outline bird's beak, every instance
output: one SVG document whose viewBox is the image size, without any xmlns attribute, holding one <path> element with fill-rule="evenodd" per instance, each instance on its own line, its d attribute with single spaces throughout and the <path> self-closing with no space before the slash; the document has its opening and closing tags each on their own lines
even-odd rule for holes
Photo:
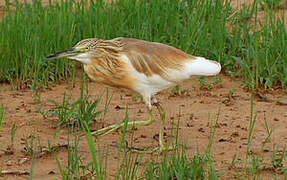
<svg viewBox="0 0 287 180">
<path fill-rule="evenodd" d="M 56 59 L 65 57 L 67 58 L 75 56 L 83 52 L 76 48 L 71 48 L 69 49 L 68 49 L 52 54 L 45 57 L 47 59 Z"/>
</svg>

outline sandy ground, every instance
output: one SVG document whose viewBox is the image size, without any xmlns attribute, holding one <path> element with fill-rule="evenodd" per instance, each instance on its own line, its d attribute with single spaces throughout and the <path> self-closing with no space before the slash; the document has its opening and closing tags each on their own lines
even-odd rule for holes
<svg viewBox="0 0 287 180">
<path fill-rule="evenodd" d="M 171 96 L 170 89 L 163 91 L 156 96 L 166 110 L 165 139 L 170 133 L 172 122 L 180 117 L 179 128 L 179 142 L 186 144 L 188 157 L 192 158 L 194 153 L 204 153 L 207 149 L 209 137 L 209 121 L 215 119 L 220 108 L 220 114 L 212 148 L 212 154 L 220 179 L 230 179 L 235 175 L 235 170 L 243 165 L 239 165 L 235 168 L 230 168 L 230 163 L 235 154 L 238 161 L 245 158 L 250 117 L 250 100 L 251 94 L 235 80 L 220 74 L 222 82 L 209 89 L 202 88 L 197 81 L 185 81 L 180 85 L 188 92 L 181 95 Z M 35 145 L 40 146 L 47 146 L 48 139 L 53 145 L 67 142 L 68 129 L 61 129 L 58 136 L 54 139 L 57 124 L 56 120 L 50 121 L 45 119 L 36 111 L 35 106 L 47 111 L 52 108 L 52 103 L 48 100 L 54 100 L 61 102 L 65 93 L 78 99 L 80 91 L 80 83 L 78 79 L 74 88 L 69 83 L 63 83 L 56 85 L 49 90 L 41 91 L 41 102 L 35 104 L 32 100 L 34 93 L 28 89 L 13 91 L 11 86 L 6 84 L 0 84 L 0 103 L 5 105 L 5 115 L 2 127 L 0 129 L 0 166 L 2 170 L 19 170 L 30 171 L 32 157 L 24 153 L 25 143 L 31 136 L 35 136 Z M 287 140 L 287 106 L 277 103 L 278 98 L 287 97 L 287 93 L 279 90 L 261 93 L 263 96 L 255 96 L 254 111 L 257 115 L 253 138 L 250 153 L 254 153 L 268 160 L 275 148 L 282 150 Z M 146 107 L 139 99 L 134 101 L 130 92 L 110 88 L 110 94 L 113 94 L 108 113 L 103 121 L 103 115 L 96 119 L 91 127 L 95 129 L 122 121 L 125 113 L 124 107 L 128 104 L 130 120 L 141 120 L 146 118 Z M 141 148 L 151 148 L 157 145 L 158 128 L 160 123 L 158 112 L 154 109 L 155 122 L 147 127 L 138 127 L 134 132 L 134 139 L 130 140 L 133 132 L 129 127 L 127 135 L 128 143 Z M 61 179 L 54 155 L 43 153 L 35 161 L 34 179 Z M 116 168 L 117 148 L 120 136 L 115 132 L 96 140 L 94 146 L 99 147 L 98 152 L 108 147 L 108 174 L 112 174 Z M 89 83 L 90 101 L 94 100 L 105 92 L 106 88 L 100 85 Z M 84 162 L 91 161 L 86 141 L 83 137 L 80 141 L 79 152 L 82 156 Z M 261 146 L 267 134 L 264 124 L 266 119 L 270 129 L 274 129 L 274 134 L 262 150 Z M 64 165 L 67 161 L 67 149 L 63 147 L 56 151 L 56 155 Z M 11 142 L 11 126 L 16 123 L 15 143 L 10 155 L 7 149 Z M 27 179 L 29 175 L 0 175 L 0 179 Z M 233 1 L 233 6 L 238 7 L 245 3 L 250 3 L 250 1 Z M 268 173 L 274 172 L 265 171 L 260 179 L 269 179 Z M 99 103 L 99 110 L 104 109 L 105 97 Z M 229 94 L 233 88 L 235 93 L 229 99 Z M 0 8 L 5 1 L 0 0 Z M 145 161 L 150 158 L 147 154 Z M 281 176 L 276 172 L 275 176 Z M 287 164 L 285 159 L 284 164 Z"/>
<path fill-rule="evenodd" d="M 219 179 L 230 179 L 234 174 L 234 169 L 228 168 L 235 154 L 238 160 L 243 160 L 246 152 L 248 132 L 250 117 L 250 94 L 238 83 L 228 77 L 221 75 L 222 82 L 207 90 L 201 87 L 197 80 L 191 80 L 185 81 L 180 85 L 188 92 L 181 95 L 171 96 L 170 89 L 163 91 L 157 95 L 157 99 L 161 102 L 166 112 L 165 134 L 170 135 L 173 120 L 180 118 L 179 127 L 179 142 L 186 144 L 188 156 L 191 158 L 195 152 L 204 153 L 207 149 L 209 137 L 209 123 L 210 119 L 214 121 L 220 108 L 220 114 L 212 149 L 212 154 L 217 171 L 225 173 Z M 67 129 L 61 129 L 56 139 L 53 138 L 56 131 L 57 122 L 45 120 L 34 108 L 39 107 L 44 110 L 51 109 L 52 103 L 48 100 L 54 100 L 61 102 L 65 93 L 78 99 L 80 91 L 80 83 L 78 79 L 75 86 L 71 88 L 71 84 L 63 83 L 41 93 L 41 103 L 32 102 L 33 92 L 29 90 L 12 91 L 9 85 L 1 84 L 0 101 L 5 107 L 5 115 L 3 124 L 0 130 L 0 157 L 3 170 L 29 170 L 31 166 L 31 156 L 22 152 L 25 147 L 25 140 L 31 136 L 35 136 L 36 145 L 47 146 L 48 140 L 54 144 L 67 142 Z M 276 91 L 264 94 L 267 100 L 259 96 L 255 96 L 254 111 L 257 116 L 251 148 L 250 152 L 258 154 L 267 158 L 273 152 L 275 147 L 282 151 L 287 139 L 287 115 L 286 106 L 276 103 L 278 98 L 287 97 L 285 92 Z M 103 122 L 103 115 L 96 119 L 91 127 L 95 129 L 122 121 L 125 113 L 124 107 L 128 104 L 130 120 L 143 120 L 146 116 L 146 107 L 140 100 L 133 101 L 131 92 L 110 88 L 110 92 L 113 96 L 105 121 Z M 131 142 L 132 131 L 129 127 L 127 135 L 128 142 L 136 147 L 145 148 L 151 148 L 157 145 L 158 128 L 160 123 L 158 114 L 154 110 L 155 122 L 147 127 L 138 127 L 134 132 L 134 138 Z M 34 174 L 34 179 L 60 179 L 60 175 L 53 155 L 45 154 L 37 158 Z M 95 142 L 96 147 L 100 146 L 100 151 L 106 146 L 109 152 L 108 161 L 108 173 L 113 173 L 116 167 L 117 149 L 120 136 L 115 131 Z M 106 88 L 90 82 L 89 90 L 90 100 L 94 100 L 105 92 Z M 17 124 L 13 154 L 7 154 L 7 148 L 11 142 L 10 137 L 11 128 L 14 123 Z M 270 129 L 274 129 L 273 135 L 262 151 L 261 146 L 267 134 L 264 125 L 264 118 L 268 124 Z M 84 137 L 80 142 L 80 153 L 84 160 L 89 160 L 89 151 Z M 67 157 L 67 149 L 63 147 L 56 151 L 56 156 L 65 164 Z M 8 179 L 26 179 L 28 175 L 14 176 L 3 176 Z M 98 109 L 102 110 L 106 99 L 102 98 Z M 235 89 L 232 98 L 228 98 L 231 89 Z"/>
</svg>

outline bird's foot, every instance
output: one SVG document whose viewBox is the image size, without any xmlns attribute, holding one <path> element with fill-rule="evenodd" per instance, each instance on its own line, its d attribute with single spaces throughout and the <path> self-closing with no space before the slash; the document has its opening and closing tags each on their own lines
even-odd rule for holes
<svg viewBox="0 0 287 180">
<path fill-rule="evenodd" d="M 153 149 L 143 149 L 134 147 L 130 147 L 129 149 L 131 152 L 140 153 L 144 153 L 157 154 L 161 154 L 162 152 L 169 151 L 176 149 L 178 147 L 175 145 L 173 146 L 167 146 L 169 147 L 163 146 L 159 146 Z"/>
<path fill-rule="evenodd" d="M 118 130 L 119 133 L 121 133 L 120 130 L 122 130 L 125 125 L 125 123 L 120 123 L 122 124 L 114 124 L 109 126 L 92 132 L 91 134 L 95 136 L 102 136 L 110 133 L 114 131 Z M 148 125 L 152 122 L 152 118 L 150 117 L 148 120 L 144 121 L 137 121 L 127 122 L 127 126 L 131 126 L 144 125 Z"/>
<path fill-rule="evenodd" d="M 92 132 L 91 133 L 92 135 L 97 137 L 98 136 L 102 136 L 110 133 L 116 130 L 118 130 L 119 134 L 120 132 L 120 131 L 123 126 L 123 124 L 116 124 L 109 126 Z"/>
</svg>

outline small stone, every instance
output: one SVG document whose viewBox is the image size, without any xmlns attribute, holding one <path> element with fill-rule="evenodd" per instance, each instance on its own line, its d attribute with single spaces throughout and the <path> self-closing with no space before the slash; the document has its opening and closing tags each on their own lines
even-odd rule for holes
<svg viewBox="0 0 287 180">
<path fill-rule="evenodd" d="M 275 117 L 273 120 L 275 121 L 279 121 L 279 119 Z"/>
<path fill-rule="evenodd" d="M 49 174 L 52 175 L 50 174 L 55 174 L 55 172 L 53 171 L 49 171 L 48 175 Z"/>
<path fill-rule="evenodd" d="M 153 139 L 157 140 L 158 142 L 159 138 L 159 134 L 155 134 L 153 137 Z"/>
<path fill-rule="evenodd" d="M 204 132 L 206 131 L 202 128 L 199 128 L 198 131 L 200 132 Z"/>
<path fill-rule="evenodd" d="M 6 164 L 8 166 L 12 166 L 12 161 L 8 160 Z"/>
<path fill-rule="evenodd" d="M 231 135 L 231 137 L 238 137 L 239 135 L 239 133 L 237 132 L 233 132 Z"/>
<path fill-rule="evenodd" d="M 19 160 L 19 165 L 21 165 L 28 161 L 28 158 L 23 158 Z"/>
<path fill-rule="evenodd" d="M 189 117 L 189 120 L 193 120 L 194 118 L 194 114 L 192 112 Z"/>
<path fill-rule="evenodd" d="M 142 138 L 146 138 L 148 136 L 143 135 L 139 136 Z"/>
<path fill-rule="evenodd" d="M 117 110 L 119 110 L 124 109 L 124 108 L 117 105 L 115 108 Z"/>
<path fill-rule="evenodd" d="M 188 127 L 192 127 L 194 126 L 190 123 L 187 123 L 186 126 Z"/>
<path fill-rule="evenodd" d="M 218 142 L 226 142 L 227 140 L 222 138 L 221 139 L 220 138 Z"/>
</svg>

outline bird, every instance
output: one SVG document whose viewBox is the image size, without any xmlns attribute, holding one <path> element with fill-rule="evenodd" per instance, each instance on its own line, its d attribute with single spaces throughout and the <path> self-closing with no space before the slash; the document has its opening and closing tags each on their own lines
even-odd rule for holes
<svg viewBox="0 0 287 180">
<path fill-rule="evenodd" d="M 158 92 L 175 85 L 194 76 L 213 76 L 219 74 L 221 70 L 221 66 L 219 62 L 202 57 L 194 56 L 174 47 L 161 43 L 125 37 L 118 37 L 110 40 L 106 40 L 95 38 L 90 38 L 82 40 L 77 43 L 71 48 L 46 56 L 46 59 L 52 59 L 65 58 L 77 61 L 83 64 L 84 70 L 90 79 L 97 83 L 117 88 L 122 88 L 130 90 L 141 95 L 147 107 L 148 115 L 146 120 L 138 121 L 131 121 L 126 124 L 129 126 L 135 126 L 142 125 L 147 126 L 151 124 L 154 120 L 152 113 L 152 104 L 156 107 L 159 113 L 161 121 L 159 129 L 159 145 L 151 150 L 142 150 L 143 152 L 160 153 L 166 150 L 172 149 L 174 147 L 166 147 L 163 142 L 163 137 L 165 116 L 165 112 L 161 105 L 157 100 L 155 96 Z M 105 135 L 113 131 L 123 128 L 124 122 L 118 124 L 114 124 L 92 132 L 92 135 L 99 136 Z"/>
</svg>

